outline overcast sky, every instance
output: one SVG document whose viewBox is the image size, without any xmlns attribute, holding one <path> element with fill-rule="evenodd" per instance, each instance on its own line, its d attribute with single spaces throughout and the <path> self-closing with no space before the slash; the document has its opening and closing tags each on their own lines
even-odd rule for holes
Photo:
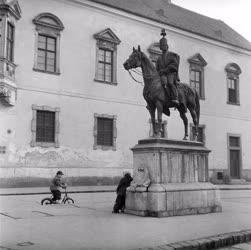
<svg viewBox="0 0 251 250">
<path fill-rule="evenodd" d="M 223 21 L 230 26 L 240 34 L 244 37 L 251 42 L 251 0 L 172 0 L 172 3 L 191 10 L 204 15 L 217 19 L 219 19 Z"/>
</svg>

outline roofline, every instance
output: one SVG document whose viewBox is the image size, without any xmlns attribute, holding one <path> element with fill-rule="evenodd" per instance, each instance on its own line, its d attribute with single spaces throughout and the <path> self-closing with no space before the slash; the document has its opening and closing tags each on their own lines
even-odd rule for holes
<svg viewBox="0 0 251 250">
<path fill-rule="evenodd" d="M 251 52 L 251 48 L 249 49 L 245 47 L 239 46 L 235 44 L 224 41 L 206 35 L 200 34 L 202 33 L 192 31 L 188 29 L 182 28 L 175 25 L 164 22 L 159 21 L 161 20 L 156 20 L 155 18 L 147 17 L 138 13 L 134 13 L 133 11 L 127 10 L 124 9 L 116 6 L 114 6 L 108 3 L 101 3 L 97 0 L 88 0 L 86 1 L 94 2 L 98 4 L 107 6 L 124 12 L 137 16 L 151 20 L 156 22 L 170 26 L 184 31 L 198 35 L 209 39 L 214 40 L 218 42 L 224 43 L 238 48 L 246 50 L 250 52 Z M 197 14 L 199 13 L 193 12 Z M 176 4 L 175 6 L 177 6 Z M 212 17 L 211 19 L 213 19 Z M 215 18 L 214 20 L 216 20 Z M 221 21 L 220 19 L 219 21 Z"/>
</svg>

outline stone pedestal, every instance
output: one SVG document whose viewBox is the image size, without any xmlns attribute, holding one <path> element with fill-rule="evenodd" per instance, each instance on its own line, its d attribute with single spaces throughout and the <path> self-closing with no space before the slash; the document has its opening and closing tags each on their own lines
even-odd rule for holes
<svg viewBox="0 0 251 250">
<path fill-rule="evenodd" d="M 136 146 L 132 148 L 133 154 L 134 176 L 136 176 L 139 170 L 146 169 L 150 179 L 151 183 L 148 188 L 140 186 L 131 186 L 127 189 L 126 206 L 126 213 L 142 216 L 150 216 L 161 217 L 181 215 L 210 213 L 222 211 L 219 195 L 215 186 L 208 182 L 208 154 L 211 151 L 204 147 L 202 143 L 189 141 L 183 141 L 151 138 L 151 139 L 140 140 Z"/>
</svg>

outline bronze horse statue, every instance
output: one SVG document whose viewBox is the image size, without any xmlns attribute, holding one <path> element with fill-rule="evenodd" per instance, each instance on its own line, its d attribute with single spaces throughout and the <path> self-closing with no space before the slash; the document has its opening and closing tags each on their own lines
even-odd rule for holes
<svg viewBox="0 0 251 250">
<path fill-rule="evenodd" d="M 137 49 L 133 48 L 133 51 L 129 57 L 123 65 L 125 69 L 129 71 L 131 69 L 141 67 L 144 83 L 143 96 L 147 103 L 147 108 L 150 114 L 154 133 L 154 137 L 160 137 L 161 133 L 162 113 L 170 117 L 170 112 L 169 108 L 175 107 L 171 101 L 169 93 L 164 88 L 161 83 L 160 77 L 154 65 L 145 54 L 141 50 L 139 45 Z M 187 109 L 189 110 L 192 117 L 195 128 L 195 140 L 197 140 L 198 134 L 198 129 L 200 113 L 200 109 L 199 96 L 196 90 L 192 88 L 188 85 L 183 83 L 177 82 L 178 98 L 180 104 L 176 107 L 180 114 L 180 116 L 183 121 L 185 130 L 185 134 L 183 140 L 188 140 L 188 120 L 186 116 Z M 155 112 L 157 108 L 157 124 L 155 118 Z"/>
</svg>

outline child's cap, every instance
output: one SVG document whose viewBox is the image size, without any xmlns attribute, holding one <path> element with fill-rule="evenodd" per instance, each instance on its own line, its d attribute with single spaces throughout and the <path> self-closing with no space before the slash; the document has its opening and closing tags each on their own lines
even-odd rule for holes
<svg viewBox="0 0 251 250">
<path fill-rule="evenodd" d="M 64 175 L 62 171 L 58 171 L 57 174 L 58 175 Z"/>
</svg>

